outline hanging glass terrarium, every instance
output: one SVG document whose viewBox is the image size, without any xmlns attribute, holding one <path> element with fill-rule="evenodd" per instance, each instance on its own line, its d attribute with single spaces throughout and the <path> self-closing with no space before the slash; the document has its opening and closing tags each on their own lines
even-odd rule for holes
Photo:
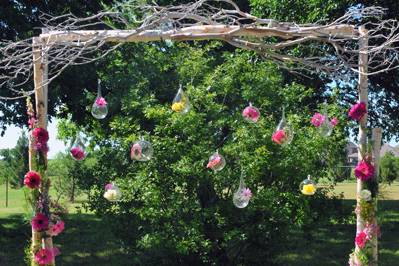
<svg viewBox="0 0 399 266">
<path fill-rule="evenodd" d="M 242 115 L 243 116 L 245 120 L 256 123 L 258 120 L 260 116 L 260 112 L 259 109 L 251 105 L 253 104 L 251 103 L 243 110 Z"/>
<path fill-rule="evenodd" d="M 150 142 L 146 141 L 141 137 L 140 136 L 140 140 L 134 143 L 131 148 L 130 155 L 130 156 L 132 160 L 141 161 L 147 161 L 151 159 L 153 155 L 153 150 L 152 146 Z"/>
<path fill-rule="evenodd" d="M 171 107 L 173 111 L 184 114 L 188 112 L 189 111 L 191 106 L 190 105 L 189 99 L 186 93 L 183 91 L 182 86 L 181 84 L 179 88 L 179 89 L 174 99 Z"/>
<path fill-rule="evenodd" d="M 73 158 L 78 161 L 84 160 L 86 157 L 86 153 L 82 138 L 81 137 L 79 133 L 76 137 L 75 141 L 72 146 L 70 150 L 70 153 Z"/>
<path fill-rule="evenodd" d="M 316 184 L 312 179 L 311 181 L 311 177 L 312 176 L 308 175 L 307 179 L 301 182 L 300 186 L 300 190 L 302 194 L 310 196 L 315 194 L 317 189 Z"/>
<path fill-rule="evenodd" d="M 234 192 L 233 197 L 233 201 L 234 205 L 238 208 L 244 208 L 248 205 L 250 200 L 252 196 L 252 194 L 251 190 L 247 187 L 246 186 L 244 182 L 243 176 L 241 174 L 239 186 L 236 192 Z"/>
<path fill-rule="evenodd" d="M 225 167 L 226 163 L 225 158 L 221 155 L 218 153 L 218 149 L 216 152 L 209 157 L 209 162 L 208 160 L 207 168 L 209 168 L 216 172 L 221 170 Z"/>
<path fill-rule="evenodd" d="M 110 183 L 105 186 L 105 192 L 103 196 L 104 196 L 104 198 L 111 202 L 116 202 L 120 200 L 122 196 L 122 194 L 118 186 L 114 183 Z"/>
<path fill-rule="evenodd" d="M 107 116 L 108 110 L 107 103 L 104 97 L 102 97 L 101 86 L 101 82 L 98 78 L 98 87 L 97 96 L 94 103 L 93 104 L 91 110 L 91 114 L 97 119 L 103 119 Z"/>
<path fill-rule="evenodd" d="M 329 120 L 328 116 L 327 107 L 325 103 L 323 107 L 323 112 L 322 116 L 324 117 L 321 122 L 319 127 L 318 128 L 319 134 L 323 137 L 329 137 L 332 133 L 334 127 L 333 123 Z"/>
<path fill-rule="evenodd" d="M 293 140 L 293 137 L 294 133 L 290 125 L 286 120 L 285 115 L 285 111 L 283 107 L 283 110 L 282 117 L 275 131 L 272 136 L 272 141 L 282 146 L 287 145 Z"/>
</svg>

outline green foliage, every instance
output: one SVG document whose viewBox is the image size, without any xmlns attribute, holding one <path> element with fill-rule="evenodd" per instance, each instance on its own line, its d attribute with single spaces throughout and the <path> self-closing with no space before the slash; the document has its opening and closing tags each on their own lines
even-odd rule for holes
<svg viewBox="0 0 399 266">
<path fill-rule="evenodd" d="M 203 46 L 179 44 L 169 47 L 158 44 L 125 46 L 108 58 L 106 67 L 98 72 L 110 92 L 106 95 L 111 112 L 105 120 L 98 121 L 89 116 L 79 118 L 85 122 L 82 131 L 101 149 L 95 153 L 99 162 L 79 176 L 80 187 L 91 191 L 88 207 L 109 221 L 116 238 L 121 240 L 126 250 L 134 253 L 143 264 L 171 264 L 175 262 L 214 265 L 228 264 L 261 265 L 272 262 L 281 247 L 278 243 L 286 240 L 288 228 L 294 227 L 306 229 L 331 218 L 339 207 L 335 202 L 327 199 L 327 189 L 320 189 L 316 196 L 310 198 L 299 194 L 299 183 L 310 173 L 314 178 L 331 177 L 332 168 L 337 164 L 336 154 L 341 153 L 345 146 L 343 123 L 336 128 L 332 137 L 328 139 L 321 138 L 315 128 L 310 125 L 310 118 L 315 110 L 311 109 L 313 93 L 311 89 L 297 83 L 285 84 L 277 69 L 273 65 L 248 52 L 220 53 L 221 45 L 217 42 Z M 294 141 L 287 147 L 280 147 L 270 140 L 281 116 L 281 108 L 284 104 L 287 116 L 295 131 Z M 147 163 L 129 161 L 129 148 L 140 135 L 152 142 L 155 151 L 154 158 Z M 254 195 L 249 206 L 243 210 L 235 208 L 232 202 L 232 194 L 237 187 L 241 170 Z M 170 106 L 179 84 L 183 84 L 192 104 L 192 110 L 186 115 L 172 113 Z M 104 185 L 114 180 L 122 190 L 123 198 L 119 204 L 112 204 L 103 199 Z M 224 155 L 227 161 L 227 167 L 216 174 L 205 168 L 208 157 L 217 149 Z M 262 117 L 258 123 L 250 124 L 242 119 L 241 111 L 250 102 L 261 109 Z M 330 115 L 343 118 L 343 113 L 336 106 L 330 105 Z M 61 134 L 65 138 L 75 137 L 75 130 L 65 130 Z M 94 95 L 87 94 L 88 103 L 94 99 Z"/>
<path fill-rule="evenodd" d="M 1 162 L 3 166 L 0 169 L 0 180 L 4 180 L 9 179 L 10 185 L 14 188 L 19 188 L 23 186 L 24 176 L 29 169 L 29 161 L 28 148 L 29 142 L 26 134 L 23 130 L 21 135 L 18 139 L 15 147 L 11 149 L 6 149 L 0 150 L 0 156 L 3 158 Z"/>
<path fill-rule="evenodd" d="M 392 154 L 392 153 L 388 152 L 381 158 L 380 163 L 380 180 L 389 184 L 390 184 L 394 181 L 399 177 L 399 159 Z"/>
</svg>

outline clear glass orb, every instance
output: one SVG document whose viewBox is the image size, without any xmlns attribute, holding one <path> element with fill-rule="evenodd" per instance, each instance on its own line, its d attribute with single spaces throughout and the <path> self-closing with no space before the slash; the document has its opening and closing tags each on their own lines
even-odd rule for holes
<svg viewBox="0 0 399 266">
<path fill-rule="evenodd" d="M 116 184 L 113 183 L 105 185 L 105 189 L 104 198 L 111 202 L 116 202 L 120 200 L 122 196 L 122 194 L 119 188 Z"/>
<path fill-rule="evenodd" d="M 207 168 L 209 168 L 216 172 L 221 170 L 225 167 L 226 163 L 225 158 L 216 151 L 216 152 L 209 157 L 209 162 L 208 160 Z"/>
<path fill-rule="evenodd" d="M 334 126 L 333 126 L 330 121 L 326 116 L 325 119 L 318 128 L 319 134 L 323 137 L 328 137 L 332 134 Z"/>
<path fill-rule="evenodd" d="M 132 145 L 131 149 L 130 156 L 132 160 L 141 161 L 147 161 L 151 159 L 153 155 L 153 149 L 151 143 L 147 141 L 143 140 L 139 140 Z"/>
<path fill-rule="evenodd" d="M 309 196 L 314 195 L 316 192 L 317 188 L 316 184 L 312 179 L 311 181 L 310 176 L 308 176 L 308 178 L 301 182 L 300 186 L 300 190 L 302 194 Z"/>
<path fill-rule="evenodd" d="M 249 202 L 250 199 L 248 198 L 242 197 L 242 192 L 240 191 L 236 191 L 233 196 L 233 204 L 238 208 L 246 208 L 244 207 L 248 206 Z"/>
<path fill-rule="evenodd" d="M 189 99 L 185 92 L 183 90 L 181 85 L 176 95 L 175 96 L 171 106 L 172 110 L 178 113 L 184 114 L 188 112 L 190 112 L 189 111 L 191 107 Z"/>
<path fill-rule="evenodd" d="M 70 155 L 71 153 L 72 158 L 78 161 L 81 161 L 85 159 L 87 155 L 85 149 L 85 147 L 81 138 L 78 133 L 78 135 L 70 150 Z"/>
<path fill-rule="evenodd" d="M 106 103 L 101 103 L 101 98 L 97 98 L 95 102 L 93 104 L 91 110 L 91 114 L 97 119 L 103 119 L 107 116 L 108 112 L 108 107 Z M 100 103 L 100 104 L 98 103 L 99 101 Z M 102 99 L 104 99 L 103 97 Z"/>
<path fill-rule="evenodd" d="M 260 116 L 260 112 L 258 108 L 254 107 L 250 102 L 250 105 L 245 108 L 242 113 L 243 118 L 247 121 L 255 123 L 259 120 Z"/>
</svg>

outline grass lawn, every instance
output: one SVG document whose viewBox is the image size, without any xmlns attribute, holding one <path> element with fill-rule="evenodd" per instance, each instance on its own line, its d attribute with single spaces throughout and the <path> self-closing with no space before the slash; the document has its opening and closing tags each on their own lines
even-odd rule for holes
<svg viewBox="0 0 399 266">
<path fill-rule="evenodd" d="M 69 205 L 70 213 L 65 221 L 67 230 L 55 239 L 56 243 L 60 248 L 62 253 L 57 259 L 57 265 L 79 265 L 94 266 L 109 265 L 116 266 L 134 265 L 134 258 L 124 253 L 104 222 L 93 214 L 85 213 L 77 213 L 75 205 Z M 321 228 L 315 228 L 310 232 L 291 232 L 289 243 L 284 243 L 285 251 L 278 258 L 276 262 L 280 265 L 289 266 L 336 266 L 347 265 L 348 255 L 354 245 L 355 226 L 352 221 L 345 224 L 327 225 Z M 11 190 L 9 195 L 10 199 L 8 208 L 5 208 L 5 197 L 4 186 L 0 186 L 0 266 L 12 266 L 25 265 L 23 261 L 24 251 L 30 237 L 30 224 L 23 219 L 24 207 L 24 196 L 22 190 Z M 379 202 L 380 221 L 382 229 L 382 238 L 380 242 L 380 265 L 399 265 L 399 238 L 399 212 L 397 208 L 399 197 L 399 185 L 395 184 L 392 186 L 383 188 L 382 193 L 385 199 Z M 355 205 L 354 196 L 355 183 L 343 183 L 336 186 L 336 193 L 343 193 L 345 197 L 345 204 L 349 206 L 347 216 L 352 218 L 351 209 Z"/>
</svg>

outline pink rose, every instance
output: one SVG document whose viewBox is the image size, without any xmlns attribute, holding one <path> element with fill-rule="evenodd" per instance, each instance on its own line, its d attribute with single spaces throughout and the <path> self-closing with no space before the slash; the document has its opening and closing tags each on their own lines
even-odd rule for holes
<svg viewBox="0 0 399 266">
<path fill-rule="evenodd" d="M 277 131 L 273 133 L 272 137 L 272 141 L 274 141 L 276 143 L 281 145 L 285 141 L 286 137 L 285 131 L 283 130 L 277 130 Z"/>
<path fill-rule="evenodd" d="M 260 116 L 260 113 L 258 109 L 250 105 L 251 106 L 247 106 L 243 111 L 242 114 L 245 119 L 255 122 L 257 122 Z"/>
<path fill-rule="evenodd" d="M 355 169 L 355 176 L 359 179 L 363 181 L 367 181 L 368 180 L 374 176 L 375 170 L 374 166 L 370 163 L 364 161 L 360 161 L 362 162 L 359 162 Z"/>
<path fill-rule="evenodd" d="M 325 120 L 325 116 L 319 113 L 315 113 L 311 119 L 311 123 L 316 127 L 322 126 L 321 125 Z"/>
<path fill-rule="evenodd" d="M 105 185 L 105 190 L 108 190 L 113 188 L 113 185 L 110 183 L 109 183 Z"/>
<path fill-rule="evenodd" d="M 358 121 L 360 121 L 362 118 L 367 112 L 366 103 L 362 102 L 357 102 L 359 103 L 354 104 L 349 111 L 349 113 L 348 114 L 351 119 Z"/>
<path fill-rule="evenodd" d="M 364 248 L 367 241 L 368 240 L 367 235 L 364 231 L 360 231 L 362 232 L 358 233 L 355 239 L 355 242 L 357 246 L 361 249 Z"/>
<path fill-rule="evenodd" d="M 95 99 L 97 100 L 95 101 L 96 105 L 101 106 L 99 107 L 103 107 L 107 105 L 107 103 L 105 99 L 106 98 L 100 97 Z"/>
<path fill-rule="evenodd" d="M 42 143 L 46 143 L 49 139 L 49 134 L 47 130 L 43 128 L 35 128 L 32 133 L 32 135 L 35 139 L 37 142 Z"/>
<path fill-rule="evenodd" d="M 41 249 L 35 253 L 34 260 L 40 265 L 46 265 L 51 263 L 54 259 L 54 257 L 60 254 L 59 249 L 55 247 L 55 248 L 50 249 L 44 248 L 46 249 Z"/>
<path fill-rule="evenodd" d="M 142 148 L 140 144 L 139 143 L 135 143 L 132 147 L 131 149 L 131 153 L 130 154 L 132 159 L 140 159 L 142 156 Z"/>
</svg>

